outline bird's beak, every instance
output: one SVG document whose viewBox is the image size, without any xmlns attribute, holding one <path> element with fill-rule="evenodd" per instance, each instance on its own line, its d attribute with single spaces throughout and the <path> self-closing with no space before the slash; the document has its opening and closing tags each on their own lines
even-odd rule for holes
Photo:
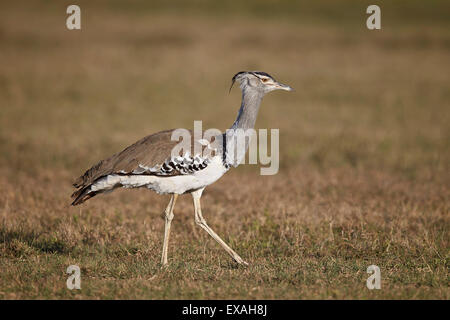
<svg viewBox="0 0 450 320">
<path fill-rule="evenodd" d="M 276 85 L 276 89 L 279 89 L 289 91 L 293 91 L 294 89 L 287 85 L 280 83 L 277 82 Z"/>
</svg>

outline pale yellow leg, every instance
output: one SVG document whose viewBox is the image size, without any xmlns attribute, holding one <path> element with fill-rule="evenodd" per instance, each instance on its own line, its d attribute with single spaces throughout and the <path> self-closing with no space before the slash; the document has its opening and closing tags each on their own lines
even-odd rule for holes
<svg viewBox="0 0 450 320">
<path fill-rule="evenodd" d="M 163 246 L 161 262 L 162 265 L 165 266 L 168 264 L 167 256 L 168 250 L 168 245 L 170 233 L 171 222 L 174 216 L 173 211 L 174 206 L 177 198 L 178 196 L 177 194 L 173 194 L 166 209 L 165 210 L 164 214 L 165 220 L 165 229 Z"/>
<path fill-rule="evenodd" d="M 195 214 L 195 221 L 198 225 L 209 233 L 225 250 L 238 264 L 248 265 L 248 263 L 246 262 L 234 251 L 210 228 L 207 224 L 205 220 L 202 215 L 200 202 L 200 198 L 203 191 L 203 189 L 201 189 L 191 193 L 193 197 L 194 206 Z"/>
</svg>

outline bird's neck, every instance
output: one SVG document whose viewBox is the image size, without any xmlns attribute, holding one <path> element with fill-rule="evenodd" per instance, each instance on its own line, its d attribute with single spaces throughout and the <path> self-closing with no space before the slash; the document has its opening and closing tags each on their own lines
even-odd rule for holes
<svg viewBox="0 0 450 320">
<path fill-rule="evenodd" d="M 244 87 L 242 90 L 242 99 L 241 106 L 237 118 L 230 129 L 241 129 L 245 130 L 254 128 L 257 116 L 262 99 L 263 95 L 259 91 L 248 89 Z"/>
<path fill-rule="evenodd" d="M 264 94 L 255 90 L 249 89 L 243 86 L 242 91 L 242 102 L 237 118 L 231 127 L 223 136 L 225 140 L 223 158 L 224 163 L 227 167 L 232 166 L 238 166 L 245 159 L 245 155 L 250 143 L 250 139 L 256 120 L 260 105 Z"/>
</svg>

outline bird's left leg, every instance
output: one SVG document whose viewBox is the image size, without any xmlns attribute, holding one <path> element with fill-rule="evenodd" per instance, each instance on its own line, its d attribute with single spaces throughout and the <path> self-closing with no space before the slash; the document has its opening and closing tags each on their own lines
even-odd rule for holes
<svg viewBox="0 0 450 320">
<path fill-rule="evenodd" d="M 173 210 L 178 194 L 172 194 L 171 198 L 167 207 L 164 212 L 165 224 L 165 229 L 163 247 L 161 262 L 162 265 L 165 266 L 168 264 L 167 258 L 168 248 L 168 244 L 170 232 L 171 222 L 174 216 L 173 211 Z"/>
<path fill-rule="evenodd" d="M 233 250 L 209 227 L 206 222 L 202 215 L 201 208 L 200 199 L 203 189 L 198 190 L 191 193 L 193 198 L 195 214 L 195 222 L 216 240 L 234 260 L 239 264 L 248 265 L 248 263 L 246 262 Z"/>
</svg>

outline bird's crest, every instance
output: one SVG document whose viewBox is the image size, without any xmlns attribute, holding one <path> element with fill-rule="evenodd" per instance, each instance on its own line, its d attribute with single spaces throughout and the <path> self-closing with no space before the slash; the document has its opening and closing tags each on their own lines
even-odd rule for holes
<svg viewBox="0 0 450 320">
<path fill-rule="evenodd" d="M 239 76 L 240 75 L 247 73 L 249 73 L 259 78 L 258 74 L 259 75 L 269 77 L 273 79 L 275 82 L 275 80 L 272 76 L 265 72 L 259 71 L 240 71 L 233 76 L 231 85 L 229 91 L 230 92 L 236 80 Z"/>
</svg>

